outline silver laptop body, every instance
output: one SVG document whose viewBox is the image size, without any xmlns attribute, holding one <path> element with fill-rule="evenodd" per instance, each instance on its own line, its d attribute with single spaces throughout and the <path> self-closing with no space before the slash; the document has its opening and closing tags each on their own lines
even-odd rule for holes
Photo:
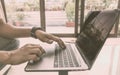
<svg viewBox="0 0 120 75">
<path fill-rule="evenodd" d="M 78 70 L 82 71 L 83 70 L 87 70 L 91 69 L 92 66 L 100 51 L 102 47 L 103 46 L 106 39 L 110 32 L 118 17 L 118 10 L 105 10 L 107 11 L 102 11 L 90 22 L 86 25 L 84 25 L 83 29 L 78 36 L 76 42 L 74 43 L 66 43 L 66 50 L 61 50 L 61 48 L 56 44 L 55 43 L 50 45 L 47 44 L 43 45 L 43 47 L 46 51 L 46 54 L 42 56 L 41 60 L 40 61 L 33 64 L 32 64 L 28 62 L 27 66 L 25 67 L 25 71 L 29 72 L 42 71 L 51 71 L 68 70 L 66 71 L 74 70 Z"/>
</svg>

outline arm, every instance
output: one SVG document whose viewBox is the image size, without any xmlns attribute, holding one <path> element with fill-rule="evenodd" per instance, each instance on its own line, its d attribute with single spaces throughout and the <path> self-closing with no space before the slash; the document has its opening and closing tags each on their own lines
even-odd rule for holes
<svg viewBox="0 0 120 75">
<path fill-rule="evenodd" d="M 1 21 L 0 28 L 0 35 L 1 37 L 12 38 L 28 37 L 32 36 L 31 35 L 31 30 L 33 29 L 29 28 L 17 28 L 3 22 L 1 18 L 0 21 L 1 19 L 0 23 Z M 59 38 L 53 35 L 52 35 L 40 30 L 36 30 L 35 33 L 35 34 L 37 38 L 38 39 L 42 41 L 42 42 L 53 43 L 51 42 L 55 41 L 59 44 L 61 48 L 65 48 L 65 46 L 62 40 Z"/>
<path fill-rule="evenodd" d="M 26 37 L 30 37 L 31 35 L 30 36 L 31 28 L 18 28 L 8 24 L 2 21 L 4 20 L 0 19 L 0 35 L 1 37 L 12 38 Z"/>
<path fill-rule="evenodd" d="M 18 49 L 11 51 L 0 51 L 0 62 L 7 64 L 19 64 L 25 62 L 29 60 L 33 60 L 36 61 L 40 58 L 38 57 L 44 53 L 44 50 L 38 45 L 32 45 L 34 44 L 30 45 L 32 44 L 28 45 L 30 44 L 26 45 Z M 0 35 L 1 37 L 12 38 L 26 37 L 30 37 L 31 35 L 31 30 L 33 29 L 29 28 L 17 28 L 5 23 L 5 22 L 2 21 L 2 19 L 0 19 Z M 36 30 L 35 33 L 36 37 L 43 42 L 52 43 L 54 41 L 55 41 L 63 48 L 65 48 L 65 46 L 62 40 L 59 38 L 53 35 L 52 35 L 40 30 Z"/>
</svg>

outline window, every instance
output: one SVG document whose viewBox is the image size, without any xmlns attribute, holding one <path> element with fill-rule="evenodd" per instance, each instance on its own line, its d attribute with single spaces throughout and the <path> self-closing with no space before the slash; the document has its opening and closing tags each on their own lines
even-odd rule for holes
<svg viewBox="0 0 120 75">
<path fill-rule="evenodd" d="M 29 0 L 31 1 L 27 0 L 4 0 L 6 9 L 7 21 L 15 26 L 24 27 L 40 26 L 41 26 L 40 23 L 40 11 L 39 0 Z"/>
<path fill-rule="evenodd" d="M 118 28 L 118 37 L 120 37 L 120 20 L 119 18 L 118 25 L 119 23 Z M 120 9 L 120 0 L 118 2 L 118 9 Z M 120 15 L 119 16 L 120 18 Z"/>
<path fill-rule="evenodd" d="M 65 35 L 63 34 L 70 36 L 74 36 L 75 30 L 75 0 L 30 0 L 32 1 L 26 0 L 2 0 L 5 5 L 6 14 L 7 18 L 7 22 L 9 22 L 9 23 L 14 25 L 15 26 L 24 27 L 28 27 L 39 26 L 45 30 L 46 32 L 54 34 L 58 34 Z"/>
<path fill-rule="evenodd" d="M 59 36 L 75 36 L 79 33 L 80 29 L 80 26 L 82 29 L 82 23 L 83 25 L 84 18 L 88 12 L 88 11 L 93 10 L 99 10 L 114 9 L 118 7 L 118 0 L 1 0 L 2 2 L 5 6 L 5 10 L 7 21 L 12 24 L 16 26 L 23 27 L 29 27 L 38 26 L 42 28 L 44 30 L 49 33 L 55 34 Z M 118 25 L 115 25 L 112 30 L 111 33 L 111 34 L 115 35 L 117 33 Z M 120 27 L 119 30 L 120 32 Z"/>
<path fill-rule="evenodd" d="M 5 19 L 5 18 L 2 6 L 1 1 L 0 2 L 0 12 L 1 10 L 0 15 L 0 19 L 1 17 L 4 21 Z"/>
<path fill-rule="evenodd" d="M 75 32 L 75 3 L 76 5 L 75 0 L 45 0 L 45 17 L 46 25 L 45 29 L 46 27 L 46 32 L 52 33 L 54 34 L 58 34 L 60 35 L 61 33 L 62 37 L 64 35 L 73 36 Z"/>
<path fill-rule="evenodd" d="M 75 24 L 74 19 L 75 21 L 75 2 L 70 1 L 70 2 L 63 0 L 55 0 L 57 1 L 53 0 L 46 0 L 45 3 L 45 7 L 46 21 L 46 31 L 52 33 L 60 33 L 64 34 L 66 33 L 71 34 L 69 33 L 74 33 L 74 28 Z"/>
</svg>

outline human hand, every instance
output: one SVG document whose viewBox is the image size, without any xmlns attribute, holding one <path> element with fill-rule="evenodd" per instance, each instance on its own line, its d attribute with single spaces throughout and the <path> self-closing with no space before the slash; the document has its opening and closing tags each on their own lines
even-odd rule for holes
<svg viewBox="0 0 120 75">
<path fill-rule="evenodd" d="M 28 61 L 33 60 L 34 61 L 38 61 L 41 55 L 45 53 L 44 49 L 39 45 L 33 44 L 28 44 L 26 45 L 25 45 L 22 47 L 16 50 L 12 51 L 10 51 L 10 55 L 8 63 L 9 61 L 9 63 L 14 65 L 22 63 Z"/>
<path fill-rule="evenodd" d="M 40 30 L 37 30 L 35 33 L 38 39 L 42 41 L 43 42 L 49 43 L 50 44 L 54 42 L 52 41 L 56 41 L 59 45 L 61 48 L 65 49 L 66 47 L 64 43 L 60 38 L 53 35 Z"/>
</svg>

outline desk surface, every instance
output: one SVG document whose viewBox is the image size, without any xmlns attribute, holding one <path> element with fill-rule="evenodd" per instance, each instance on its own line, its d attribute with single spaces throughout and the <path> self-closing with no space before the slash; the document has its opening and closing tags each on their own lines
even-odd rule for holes
<svg viewBox="0 0 120 75">
<path fill-rule="evenodd" d="M 72 71 L 67 74 L 72 75 L 120 75 L 120 72 L 117 70 L 120 70 L 120 68 L 118 66 L 119 66 L 120 66 L 120 64 L 119 65 L 117 64 L 120 63 L 120 62 L 120 61 L 118 61 L 118 60 L 120 56 L 120 38 L 108 38 L 105 43 L 102 49 L 95 62 L 91 70 L 85 71 Z M 58 72 L 25 72 L 24 69 L 27 63 L 24 63 L 19 65 L 13 66 L 12 66 L 7 75 L 58 75 Z M 19 42 L 23 44 L 21 46 L 29 42 L 30 43 L 30 41 L 28 41 L 32 38 L 28 39 L 23 39 Z M 39 40 L 34 40 L 33 38 L 33 41 L 31 43 L 38 43 L 37 41 Z M 69 41 L 74 41 L 74 39 L 73 39 Z M 22 40 L 26 40 L 27 41 L 22 41 Z"/>
</svg>

